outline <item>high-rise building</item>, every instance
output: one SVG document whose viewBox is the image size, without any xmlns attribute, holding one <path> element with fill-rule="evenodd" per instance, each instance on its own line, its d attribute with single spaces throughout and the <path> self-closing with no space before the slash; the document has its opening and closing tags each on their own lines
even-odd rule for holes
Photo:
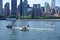
<svg viewBox="0 0 60 40">
<path fill-rule="evenodd" d="M 22 8 L 23 6 L 23 11 L 22 15 L 24 16 L 28 16 L 28 6 L 27 2 L 29 1 L 25 0 L 23 1 L 23 5 Z"/>
<path fill-rule="evenodd" d="M 37 16 L 42 16 L 42 13 L 40 4 L 37 4 Z"/>
<path fill-rule="evenodd" d="M 33 4 L 33 12 L 32 17 L 33 15 L 35 19 L 37 15 L 36 16 L 37 12 L 37 4 Z"/>
<path fill-rule="evenodd" d="M 55 8 L 55 0 L 51 0 L 51 8 Z"/>
<path fill-rule="evenodd" d="M 28 9 L 28 13 L 31 18 L 32 16 L 32 7 L 29 7 Z"/>
<path fill-rule="evenodd" d="M 34 15 L 34 19 L 35 18 L 39 16 L 42 16 L 40 4 L 33 4 L 33 9 L 34 13 L 33 11 Z"/>
<path fill-rule="evenodd" d="M 55 8 L 51 9 L 51 15 L 53 16 L 55 13 L 55 9 L 53 9 Z"/>
<path fill-rule="evenodd" d="M 22 4 L 23 6 L 22 1 L 23 0 L 20 0 L 19 8 L 20 14 L 21 17 L 23 13 Z"/>
<path fill-rule="evenodd" d="M 20 11 L 20 3 L 18 6 L 17 12 L 19 15 Z"/>
<path fill-rule="evenodd" d="M 34 14 L 34 18 L 36 16 L 37 12 L 37 4 L 33 4 Z"/>
<path fill-rule="evenodd" d="M 46 16 L 44 15 L 45 13 L 45 7 L 41 7 L 42 16 Z"/>
<path fill-rule="evenodd" d="M 2 15 L 2 7 L 3 3 L 2 5 L 2 0 L 0 0 L 0 15 Z"/>
<path fill-rule="evenodd" d="M 55 9 L 55 13 L 60 13 L 60 7 L 56 6 Z"/>
<path fill-rule="evenodd" d="M 17 0 L 11 0 L 11 14 L 13 15 L 17 15 Z"/>
<path fill-rule="evenodd" d="M 10 4 L 8 3 L 6 3 L 4 7 L 4 10 L 5 16 L 10 16 Z"/>
<path fill-rule="evenodd" d="M 45 7 L 41 7 L 41 11 L 44 12 L 45 11 Z"/>
<path fill-rule="evenodd" d="M 49 16 L 50 14 L 50 8 L 49 3 L 45 2 L 45 10 L 46 16 Z"/>
</svg>

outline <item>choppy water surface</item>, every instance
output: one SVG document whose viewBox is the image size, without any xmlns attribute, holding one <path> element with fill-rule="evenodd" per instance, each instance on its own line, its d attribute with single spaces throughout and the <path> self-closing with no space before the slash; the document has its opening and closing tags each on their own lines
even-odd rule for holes
<svg viewBox="0 0 60 40">
<path fill-rule="evenodd" d="M 50 21 L 46 22 L 48 21 L 19 21 L 21 20 L 14 21 L 10 21 L 0 20 L 0 40 L 60 40 L 60 22 L 55 21 L 57 22 Z M 47 31 L 45 31 L 41 30 L 43 31 L 39 30 L 31 30 L 26 32 L 15 29 L 10 29 L 5 27 L 9 24 L 12 24 L 15 23 L 14 26 L 17 27 L 21 27 L 25 26 L 29 24 L 31 26 L 29 27 L 36 28 L 54 28 L 54 30 L 50 31 L 45 30 Z M 55 25 L 53 26 L 55 27 L 49 26 L 47 26 L 47 24 Z"/>
</svg>

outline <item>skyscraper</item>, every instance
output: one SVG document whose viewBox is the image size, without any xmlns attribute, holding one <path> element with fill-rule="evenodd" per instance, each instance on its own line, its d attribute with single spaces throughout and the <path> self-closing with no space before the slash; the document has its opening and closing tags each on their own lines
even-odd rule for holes
<svg viewBox="0 0 60 40">
<path fill-rule="evenodd" d="M 37 16 L 42 16 L 42 13 L 40 4 L 37 4 Z"/>
<path fill-rule="evenodd" d="M 17 0 L 11 0 L 11 14 L 13 15 L 17 15 Z"/>
<path fill-rule="evenodd" d="M 17 9 L 17 13 L 20 14 L 20 4 L 19 4 Z"/>
<path fill-rule="evenodd" d="M 55 13 L 55 9 L 53 9 L 55 8 L 51 9 L 51 15 L 53 16 Z"/>
<path fill-rule="evenodd" d="M 2 15 L 2 0 L 0 0 L 0 15 Z"/>
<path fill-rule="evenodd" d="M 46 16 L 49 16 L 50 14 L 50 7 L 48 2 L 45 2 L 45 10 Z"/>
<path fill-rule="evenodd" d="M 34 18 L 36 18 L 37 14 L 37 4 L 33 4 L 33 8 L 34 12 L 33 10 Z"/>
<path fill-rule="evenodd" d="M 42 14 L 40 4 L 33 4 L 34 14 L 34 18 L 41 16 L 42 16 Z"/>
<path fill-rule="evenodd" d="M 45 11 L 45 7 L 41 7 L 41 11 L 44 12 Z"/>
<path fill-rule="evenodd" d="M 24 0 L 23 3 L 23 14 L 21 15 L 25 16 L 28 16 L 28 7 L 27 0 Z"/>
<path fill-rule="evenodd" d="M 51 0 L 51 8 L 55 8 L 55 0 Z"/>
<path fill-rule="evenodd" d="M 20 0 L 19 10 L 20 12 L 20 16 L 22 16 L 23 9 L 22 8 L 22 0 Z"/>
<path fill-rule="evenodd" d="M 6 3 L 4 7 L 5 16 L 10 16 L 10 10 L 9 7 L 10 9 L 10 4 L 8 3 Z"/>
<path fill-rule="evenodd" d="M 55 9 L 55 13 L 60 13 L 60 7 L 56 6 Z"/>
</svg>

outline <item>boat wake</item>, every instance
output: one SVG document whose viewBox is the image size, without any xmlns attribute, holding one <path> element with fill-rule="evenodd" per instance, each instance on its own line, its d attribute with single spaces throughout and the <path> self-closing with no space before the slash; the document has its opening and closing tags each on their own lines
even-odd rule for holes
<svg viewBox="0 0 60 40">
<path fill-rule="evenodd" d="M 53 28 L 28 28 L 28 30 L 34 30 L 45 31 L 53 31 L 55 29 Z M 22 27 L 13 27 L 13 29 L 22 30 Z"/>
</svg>

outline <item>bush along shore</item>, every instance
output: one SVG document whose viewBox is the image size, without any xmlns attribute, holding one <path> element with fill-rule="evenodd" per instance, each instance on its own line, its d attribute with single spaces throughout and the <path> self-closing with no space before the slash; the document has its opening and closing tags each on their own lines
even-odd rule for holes
<svg viewBox="0 0 60 40">
<path fill-rule="evenodd" d="M 0 15 L 0 20 L 5 20 L 7 18 L 11 18 L 22 19 L 60 19 L 60 17 L 52 16 L 39 16 L 35 17 L 27 16 L 21 16 L 19 17 L 15 15 L 10 16 L 6 16 Z"/>
</svg>

